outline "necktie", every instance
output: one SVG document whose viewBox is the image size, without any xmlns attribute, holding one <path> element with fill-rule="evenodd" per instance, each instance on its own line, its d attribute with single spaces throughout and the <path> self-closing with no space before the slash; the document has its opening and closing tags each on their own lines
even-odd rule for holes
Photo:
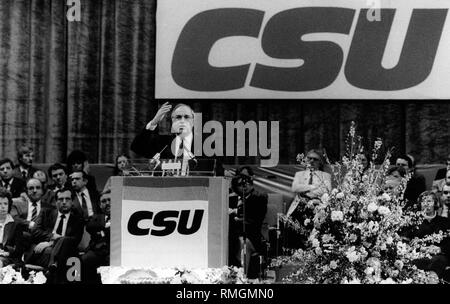
<svg viewBox="0 0 450 304">
<path fill-rule="evenodd" d="M 31 221 L 34 222 L 36 221 L 37 217 L 37 203 L 35 202 L 33 202 L 32 205 L 33 208 L 32 213 Z"/>
<path fill-rule="evenodd" d="M 63 213 L 60 217 L 60 221 L 57 228 L 56 233 L 57 234 L 62 235 L 63 227 L 65 216 Z"/>
<path fill-rule="evenodd" d="M 24 171 L 22 171 L 22 176 L 25 181 L 27 178 L 27 173 L 24 169 Z"/>
<path fill-rule="evenodd" d="M 183 139 L 181 139 L 180 144 L 178 148 L 178 150 L 175 156 L 175 161 L 177 160 L 178 156 L 178 154 L 179 156 L 181 151 L 181 156 L 183 156 L 184 152 L 183 148 L 184 146 Z"/>
<path fill-rule="evenodd" d="M 87 204 L 85 196 L 85 195 L 82 191 L 81 195 L 82 201 L 82 207 L 83 213 L 87 218 L 88 214 L 88 211 Z"/>
<path fill-rule="evenodd" d="M 313 171 L 310 171 L 310 176 L 308 184 L 311 185 L 313 184 Z"/>
</svg>

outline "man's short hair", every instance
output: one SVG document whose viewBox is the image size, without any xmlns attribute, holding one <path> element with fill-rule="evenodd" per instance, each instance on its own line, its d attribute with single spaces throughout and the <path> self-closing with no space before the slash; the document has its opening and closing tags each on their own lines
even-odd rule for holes
<svg viewBox="0 0 450 304">
<path fill-rule="evenodd" d="M 24 156 L 23 155 L 33 152 L 33 148 L 29 146 L 23 145 L 25 146 L 22 146 L 18 149 L 17 154 L 17 158 L 20 159 Z"/>
<path fill-rule="evenodd" d="M 56 200 L 58 199 L 58 195 L 61 193 L 69 191 L 71 194 L 71 199 L 74 200 L 75 198 L 75 193 L 72 189 L 67 187 L 64 187 L 56 191 L 55 196 Z"/>
<path fill-rule="evenodd" d="M 191 106 L 188 105 L 183 103 L 179 103 L 175 105 L 172 110 L 171 115 L 172 116 L 173 114 L 178 108 L 183 107 L 187 107 L 191 110 L 192 114 L 193 117 L 194 115 L 194 111 Z"/>
<path fill-rule="evenodd" d="M 12 160 L 8 158 L 3 158 L 5 159 L 1 159 L 0 162 L 0 166 L 4 165 L 6 163 L 10 163 L 12 169 L 14 166 L 14 164 Z"/>
<path fill-rule="evenodd" d="M 79 163 L 83 164 L 86 160 L 87 162 L 87 157 L 85 153 L 80 150 L 74 150 L 68 155 L 67 160 L 68 167 L 70 168 L 72 164 Z"/>
<path fill-rule="evenodd" d="M 67 176 L 68 172 L 67 167 L 66 167 L 60 163 L 56 163 L 52 165 L 48 168 L 48 174 L 51 178 L 52 174 L 52 171 L 56 171 L 62 169 L 65 173 Z"/>
<path fill-rule="evenodd" d="M 408 166 L 409 168 L 413 168 L 414 167 L 414 163 L 412 159 L 408 155 L 404 154 L 400 155 L 396 158 L 396 160 L 401 159 L 403 159 L 407 161 L 408 162 Z"/>
<path fill-rule="evenodd" d="M 2 187 L 0 187 L 0 198 L 7 198 L 8 200 L 8 214 L 11 210 L 12 206 L 13 203 L 12 196 L 11 192 L 6 189 Z"/>
<path fill-rule="evenodd" d="M 77 171 L 73 171 L 71 174 L 71 175 L 75 173 L 80 173 L 82 174 L 82 178 L 86 180 L 88 180 L 88 176 L 86 172 L 82 170 L 75 170 Z"/>
</svg>

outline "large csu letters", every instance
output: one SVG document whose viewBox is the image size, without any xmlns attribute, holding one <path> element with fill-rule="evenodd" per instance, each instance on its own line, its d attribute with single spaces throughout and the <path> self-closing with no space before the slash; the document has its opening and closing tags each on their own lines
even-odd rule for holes
<svg viewBox="0 0 450 304">
<path fill-rule="evenodd" d="M 299 92 L 323 89 L 335 81 L 343 65 L 343 51 L 338 44 L 328 41 L 302 41 L 299 37 L 306 34 L 323 32 L 349 35 L 356 11 L 354 9 L 334 7 L 304 7 L 286 10 L 274 15 L 266 24 L 261 39 L 261 47 L 268 56 L 279 59 L 304 59 L 304 65 L 297 67 L 285 67 L 267 66 L 257 63 L 249 86 L 270 90 Z M 385 91 L 400 90 L 416 86 L 428 77 L 432 69 L 446 19 L 448 9 L 414 9 L 411 16 L 407 33 L 398 63 L 394 68 L 386 69 L 381 64 L 388 38 L 391 31 L 396 9 L 381 9 L 381 21 L 371 22 L 366 18 L 367 9 L 361 9 L 345 66 L 345 77 L 351 85 L 363 89 Z M 220 68 L 212 66 L 208 63 L 208 56 L 215 42 L 225 37 L 240 36 L 259 37 L 265 11 L 241 8 L 223 8 L 201 12 L 189 20 L 181 32 L 174 51 L 172 65 L 172 75 L 175 82 L 180 86 L 186 89 L 205 92 L 235 90 L 244 87 L 250 64 Z"/>
<path fill-rule="evenodd" d="M 181 212 L 176 210 L 169 210 L 161 211 L 155 214 L 154 219 L 153 217 L 154 213 L 150 211 L 138 211 L 132 214 L 128 222 L 128 232 L 133 235 L 140 236 L 151 235 L 161 237 L 169 235 L 173 233 L 177 229 L 178 233 L 184 235 L 190 235 L 195 233 L 200 229 L 204 212 L 204 210 L 196 209 L 194 215 L 191 227 L 188 228 L 188 222 L 190 214 L 190 210 L 181 210 Z M 153 220 L 153 230 L 149 227 L 145 228 L 141 228 L 140 222 L 146 220 Z M 163 228 L 160 230 L 154 228 L 156 228 Z"/>
</svg>

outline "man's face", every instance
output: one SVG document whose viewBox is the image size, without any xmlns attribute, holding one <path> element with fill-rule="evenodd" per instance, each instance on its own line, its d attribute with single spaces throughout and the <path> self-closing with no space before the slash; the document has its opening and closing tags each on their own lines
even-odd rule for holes
<svg viewBox="0 0 450 304">
<path fill-rule="evenodd" d="M 172 121 L 172 133 L 177 133 L 177 134 L 181 132 L 180 136 L 185 137 L 191 133 L 192 133 L 193 126 L 194 122 L 193 112 L 189 107 L 185 106 L 182 106 L 178 108 L 173 112 L 171 117 Z"/>
<path fill-rule="evenodd" d="M 22 156 L 19 160 L 19 162 L 22 166 L 27 167 L 33 166 L 32 165 L 34 158 L 34 152 L 30 152 L 22 155 Z"/>
<path fill-rule="evenodd" d="M 51 177 L 56 184 L 61 187 L 65 184 L 67 180 L 67 176 L 63 169 L 59 169 L 55 170 L 52 170 L 51 173 Z"/>
<path fill-rule="evenodd" d="M 4 215 L 8 214 L 8 200 L 9 199 L 1 197 L 3 198 L 0 198 L 0 215 Z"/>
<path fill-rule="evenodd" d="M 245 169 L 243 170 L 242 170 L 239 177 L 238 178 L 238 185 L 236 188 L 237 194 L 240 195 L 246 194 L 250 192 L 253 188 L 253 185 L 250 183 L 249 182 L 252 178 L 248 171 Z M 244 186 L 245 184 L 245 188 Z"/>
<path fill-rule="evenodd" d="M 447 158 L 446 162 L 447 168 L 447 170 L 450 170 L 450 158 Z"/>
<path fill-rule="evenodd" d="M 8 162 L 0 166 L 0 177 L 4 180 L 9 180 L 11 179 L 13 174 L 13 170 L 11 164 Z"/>
<path fill-rule="evenodd" d="M 85 187 L 87 184 L 87 180 L 83 179 L 83 175 L 82 172 L 75 172 L 70 175 L 72 181 L 71 181 L 73 189 L 77 191 L 82 191 Z"/>
<path fill-rule="evenodd" d="M 118 158 L 117 162 L 117 166 L 119 170 L 123 170 L 126 169 L 126 168 L 128 164 L 128 159 L 124 156 L 122 156 Z"/>
<path fill-rule="evenodd" d="M 446 174 L 445 179 L 445 183 L 448 185 L 450 185 L 450 171 L 447 171 Z"/>
<path fill-rule="evenodd" d="M 63 191 L 65 192 L 60 192 L 58 193 L 56 202 L 57 206 L 59 212 L 64 213 L 69 213 L 72 207 L 73 201 L 72 202 L 71 192 L 69 191 Z"/>
<path fill-rule="evenodd" d="M 43 191 L 41 182 L 39 180 L 32 178 L 34 179 L 30 179 L 27 183 L 27 194 L 30 199 L 32 202 L 36 202 L 40 200 L 41 199 L 43 195 Z"/>
<path fill-rule="evenodd" d="M 408 161 L 404 159 L 400 158 L 398 158 L 396 162 L 396 166 L 400 166 L 404 168 L 407 172 L 410 170 L 408 163 Z"/>
<path fill-rule="evenodd" d="M 101 209 L 105 215 L 110 216 L 111 200 L 110 194 L 103 194 L 100 199 L 100 207 Z"/>
<path fill-rule="evenodd" d="M 308 163 L 309 161 L 310 166 L 316 170 L 318 170 L 320 166 L 320 157 L 317 153 L 311 152 L 312 153 L 308 153 L 307 158 Z"/>
<path fill-rule="evenodd" d="M 442 199 L 445 204 L 449 205 L 450 203 L 450 185 L 444 185 L 442 193 Z"/>
<path fill-rule="evenodd" d="M 401 179 L 393 176 L 392 175 L 386 179 L 384 187 L 384 191 L 387 193 L 392 194 L 396 193 L 401 182 Z"/>
<path fill-rule="evenodd" d="M 72 171 L 79 171 L 83 170 L 83 163 L 73 163 L 72 166 Z"/>
</svg>

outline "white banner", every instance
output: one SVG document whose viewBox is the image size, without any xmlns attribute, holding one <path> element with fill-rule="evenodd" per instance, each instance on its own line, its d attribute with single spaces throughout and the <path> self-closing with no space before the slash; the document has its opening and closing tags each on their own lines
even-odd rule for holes
<svg viewBox="0 0 450 304">
<path fill-rule="evenodd" d="M 131 267 L 191 267 L 208 268 L 208 202 L 200 200 L 184 201 L 165 201 L 159 202 L 123 200 L 122 207 L 122 238 L 121 247 L 122 266 Z"/>
<path fill-rule="evenodd" d="M 447 15 L 450 4 L 448 0 L 267 0 L 158 0 L 157 13 L 157 31 L 155 93 L 156 98 L 288 98 L 385 99 L 450 99 L 450 30 Z"/>
</svg>

